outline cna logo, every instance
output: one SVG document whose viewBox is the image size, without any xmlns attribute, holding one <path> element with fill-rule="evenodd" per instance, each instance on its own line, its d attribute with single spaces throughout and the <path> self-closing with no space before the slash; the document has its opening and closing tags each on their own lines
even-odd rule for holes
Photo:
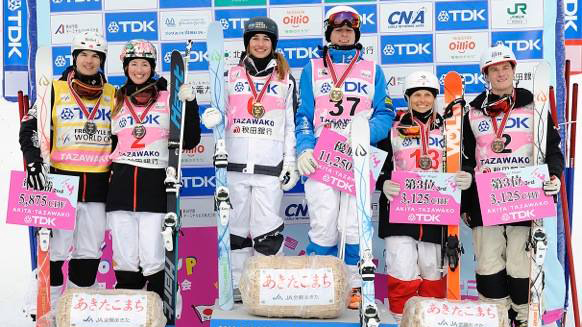
<svg viewBox="0 0 582 327">
<path fill-rule="evenodd" d="M 580 20 L 578 14 L 578 0 L 564 0 L 564 14 L 565 26 L 564 24 L 565 38 L 568 39 L 582 39 L 582 30 L 580 26 Z"/>
<path fill-rule="evenodd" d="M 419 34 L 415 35 L 397 35 L 381 36 L 382 64 L 422 63 L 431 62 L 433 61 L 433 38 L 432 34 Z"/>
<path fill-rule="evenodd" d="M 215 186 L 215 175 L 214 177 L 215 169 L 212 167 L 184 167 L 182 170 L 182 186 L 180 192 L 180 196 L 200 196 L 213 195 Z"/>
<path fill-rule="evenodd" d="M 525 59 L 543 59 L 543 30 L 534 30 L 532 31 L 521 31 L 499 32 L 492 32 L 491 40 L 493 45 L 501 42 L 512 49 L 518 60 Z"/>
<path fill-rule="evenodd" d="M 436 30 L 456 30 L 479 29 L 488 29 L 488 20 L 487 1 L 474 1 L 466 2 L 437 2 L 435 9 Z"/>
<path fill-rule="evenodd" d="M 102 0 L 50 0 L 50 11 L 53 12 L 83 11 L 93 11 L 102 10 Z"/>
<path fill-rule="evenodd" d="M 292 37 L 295 36 L 299 36 L 303 37 L 308 35 L 319 36 L 321 35 L 322 18 L 322 8 L 318 6 L 316 7 L 291 7 L 271 8 L 269 13 L 271 18 L 277 22 L 279 29 L 279 35 Z"/>
<path fill-rule="evenodd" d="M 52 52 L 53 74 L 58 76 L 62 74 L 62 73 L 68 66 L 72 65 L 72 61 L 71 50 L 69 46 L 61 46 L 57 47 L 53 47 Z"/>
<path fill-rule="evenodd" d="M 353 8 L 359 13 L 362 20 L 362 25 L 360 29 L 361 33 L 377 33 L 377 9 L 375 4 L 373 5 L 351 5 L 352 9 Z M 335 6 L 325 6 L 325 12 L 326 12 Z"/>
<path fill-rule="evenodd" d="M 427 32 L 432 30 L 433 12 L 433 4 L 428 2 L 413 3 L 387 4 L 380 4 L 380 28 L 381 32 Z"/>
<path fill-rule="evenodd" d="M 440 33 L 435 35 L 435 43 L 439 45 L 436 52 L 436 61 L 441 62 L 462 62 L 479 61 L 482 49 L 487 48 L 489 38 L 487 32 L 465 33 Z"/>
<path fill-rule="evenodd" d="M 27 23 L 27 8 L 26 1 L 16 0 L 9 0 L 4 2 L 6 9 L 4 13 L 3 45 L 4 51 L 4 66 L 15 65 L 27 65 L 28 56 Z"/>
<path fill-rule="evenodd" d="M 156 12 L 140 12 L 137 14 L 134 12 L 124 12 L 122 13 L 105 13 L 105 19 L 106 37 L 108 41 L 127 41 L 133 39 L 157 40 L 158 29 Z"/>
<path fill-rule="evenodd" d="M 312 59 L 320 58 L 319 46 L 321 45 L 321 38 L 311 38 L 309 39 L 293 39 L 279 40 L 277 51 L 283 53 L 288 62 L 291 67 L 303 67 Z"/>
<path fill-rule="evenodd" d="M 436 67 L 436 75 L 439 79 L 441 86 L 441 93 L 445 92 L 442 86 L 443 84 L 444 75 L 450 71 L 455 71 L 459 73 L 464 79 L 465 85 L 465 93 L 478 93 L 482 92 L 485 88 L 485 81 L 483 77 L 480 72 L 479 64 L 474 64 L 470 65 L 441 65 Z"/>
<path fill-rule="evenodd" d="M 262 8 L 260 9 L 246 9 L 234 10 L 230 9 L 226 10 L 215 10 L 215 20 L 218 21 L 222 24 L 224 31 L 224 38 L 242 38 L 245 24 L 251 17 L 262 16 L 267 16 L 267 10 Z"/>
<path fill-rule="evenodd" d="M 160 0 L 159 4 L 161 9 L 162 8 L 183 8 L 204 7 L 211 7 L 212 5 L 212 1 L 210 0 Z"/>
<path fill-rule="evenodd" d="M 193 42 L 190 54 L 189 65 L 189 71 L 204 70 L 208 70 L 208 62 L 206 42 Z M 162 70 L 169 72 L 170 70 L 171 54 L 174 49 L 184 52 L 185 50 L 185 45 L 182 41 L 178 43 L 162 43 L 161 48 Z"/>
</svg>

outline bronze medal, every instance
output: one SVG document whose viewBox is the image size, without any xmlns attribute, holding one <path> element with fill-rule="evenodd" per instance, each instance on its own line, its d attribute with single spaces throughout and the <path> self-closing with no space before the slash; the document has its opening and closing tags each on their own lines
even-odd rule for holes
<svg viewBox="0 0 582 327">
<path fill-rule="evenodd" d="M 331 91 L 329 96 L 331 101 L 333 102 L 337 102 L 341 101 L 343 97 L 343 93 L 341 89 L 338 87 L 334 87 Z"/>
<path fill-rule="evenodd" d="M 419 163 L 420 168 L 424 170 L 428 170 L 432 165 L 432 161 L 430 157 L 426 155 L 422 155 L 424 156 L 420 156 Z"/>
<path fill-rule="evenodd" d="M 491 144 L 492 151 L 496 153 L 501 153 L 505 148 L 505 144 L 503 140 L 498 138 L 495 138 Z"/>
<path fill-rule="evenodd" d="M 97 131 L 97 127 L 95 123 L 91 121 L 87 121 L 84 125 L 83 132 L 89 135 L 94 135 L 96 132 Z"/>
<path fill-rule="evenodd" d="M 139 124 L 135 126 L 132 131 L 132 135 L 137 139 L 142 139 L 146 134 L 146 129 L 143 125 Z"/>
<path fill-rule="evenodd" d="M 263 117 L 265 113 L 265 107 L 259 102 L 254 102 L 252 105 L 252 115 L 253 117 L 258 119 Z"/>
</svg>

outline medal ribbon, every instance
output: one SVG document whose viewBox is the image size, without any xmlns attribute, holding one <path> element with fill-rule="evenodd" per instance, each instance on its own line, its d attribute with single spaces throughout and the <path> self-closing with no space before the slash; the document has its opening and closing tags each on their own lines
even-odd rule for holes
<svg viewBox="0 0 582 327">
<path fill-rule="evenodd" d="M 333 83 L 335 88 L 339 88 L 343 83 L 359 57 L 360 53 L 360 50 L 356 50 L 356 54 L 348 65 L 346 69 L 338 81 L 337 76 L 333 67 L 333 64 L 329 55 L 329 53 L 326 53 L 325 59 L 331 75 Z"/>
<path fill-rule="evenodd" d="M 257 92 L 254 83 L 251 78 L 251 77 L 248 72 L 248 71 L 245 70 L 246 78 L 251 90 L 253 97 L 255 103 L 260 103 L 261 100 L 266 92 L 274 74 L 274 70 L 268 78 L 260 93 L 259 93 L 257 97 Z"/>
<path fill-rule="evenodd" d="M 72 81 L 74 73 L 74 71 L 72 71 L 68 74 L 67 78 L 67 82 L 69 89 L 72 94 L 75 101 L 82 111 L 85 116 L 86 116 L 88 121 L 92 121 L 96 115 L 97 111 L 100 106 L 101 97 L 99 98 L 97 102 L 93 108 L 90 113 L 89 111 L 77 93 L 72 86 Z"/>
<path fill-rule="evenodd" d="M 414 117 L 412 117 L 412 119 L 415 123 L 419 125 L 420 129 L 420 133 L 421 145 L 422 147 L 421 152 L 422 156 L 426 156 L 428 153 L 428 144 L 430 128 L 431 125 L 433 120 L 433 117 L 431 116 L 425 125 L 421 121 Z"/>
<path fill-rule="evenodd" d="M 494 131 L 496 135 L 496 139 L 500 139 L 502 135 L 503 131 L 505 127 L 510 114 L 511 110 L 507 110 L 509 111 L 505 112 L 501 122 L 501 124 L 498 128 L 496 117 L 491 117 L 492 124 Z"/>
<path fill-rule="evenodd" d="M 153 106 L 155 102 L 156 101 L 153 101 L 147 105 L 145 109 L 139 117 L 138 116 L 135 111 L 128 97 L 126 96 L 124 100 L 125 104 L 130 112 L 131 115 L 137 123 L 141 125 L 143 120 Z"/>
</svg>

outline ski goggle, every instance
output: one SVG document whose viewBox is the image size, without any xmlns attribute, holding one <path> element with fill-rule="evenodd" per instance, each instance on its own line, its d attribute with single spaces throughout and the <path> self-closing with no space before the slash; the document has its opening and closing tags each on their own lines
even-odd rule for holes
<svg viewBox="0 0 582 327">
<path fill-rule="evenodd" d="M 416 125 L 400 125 L 397 128 L 398 131 L 401 137 L 419 137 L 420 135 L 420 126 Z"/>
<path fill-rule="evenodd" d="M 514 100 L 513 96 L 506 95 L 493 102 L 488 103 L 484 106 L 484 110 L 487 115 L 494 117 L 502 113 L 506 113 L 513 108 L 514 104 Z"/>
<path fill-rule="evenodd" d="M 355 29 L 359 29 L 361 24 L 360 18 L 358 14 L 346 11 L 341 11 L 343 12 L 338 12 L 331 15 L 330 16 L 327 23 L 329 27 L 335 28 L 343 26 L 347 23 L 351 28 Z"/>
</svg>

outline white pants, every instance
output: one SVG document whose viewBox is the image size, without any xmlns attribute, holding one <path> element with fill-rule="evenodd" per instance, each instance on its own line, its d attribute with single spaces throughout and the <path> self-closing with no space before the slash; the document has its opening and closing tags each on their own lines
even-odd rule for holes
<svg viewBox="0 0 582 327">
<path fill-rule="evenodd" d="M 165 215 L 164 213 L 132 212 L 126 211 L 114 211 L 107 214 L 112 237 L 113 261 L 113 269 L 117 270 L 138 272 L 141 266 L 143 276 L 150 276 L 164 269 L 165 251 L 161 233 L 163 220 Z"/>
<path fill-rule="evenodd" d="M 392 236 L 384 238 L 386 253 L 387 274 L 403 281 L 409 281 L 417 279 L 438 280 L 442 278 L 441 273 L 441 245 L 433 243 L 418 241 L 408 236 Z"/>
<path fill-rule="evenodd" d="M 100 259 L 102 254 L 102 247 L 104 240 L 107 223 L 106 224 L 105 203 L 89 202 L 77 202 L 76 223 L 74 231 L 53 229 L 50 247 L 50 255 L 51 261 L 64 261 L 69 259 L 69 254 L 72 259 Z"/>
</svg>

